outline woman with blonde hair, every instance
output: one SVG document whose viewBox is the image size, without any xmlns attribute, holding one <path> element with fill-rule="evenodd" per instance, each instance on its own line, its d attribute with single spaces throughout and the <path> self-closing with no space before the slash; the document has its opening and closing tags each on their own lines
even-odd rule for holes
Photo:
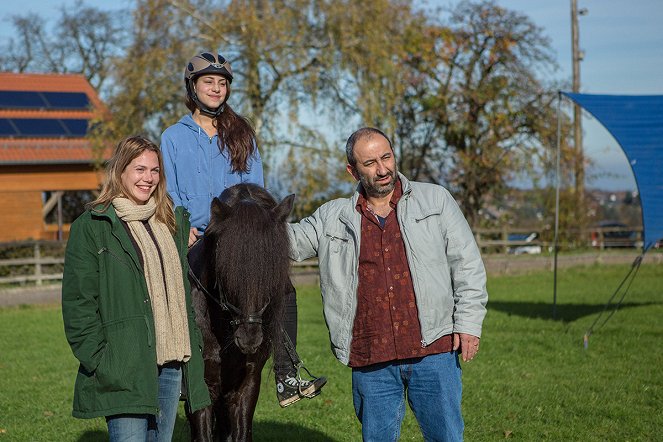
<svg viewBox="0 0 663 442">
<path fill-rule="evenodd" d="M 191 412 L 206 406 L 211 402 L 203 376 L 202 342 L 191 304 L 186 254 L 189 231 L 188 213 L 181 207 L 173 208 L 173 203 L 167 192 L 161 151 L 152 141 L 140 136 L 134 136 L 121 140 L 107 165 L 106 178 L 100 195 L 72 225 L 66 251 L 62 293 L 62 309 L 66 336 L 75 356 L 80 362 L 74 392 L 73 415 L 79 418 L 106 417 L 110 441 L 129 440 L 171 440 L 175 422 L 182 383 L 186 386 L 187 405 Z"/>
</svg>

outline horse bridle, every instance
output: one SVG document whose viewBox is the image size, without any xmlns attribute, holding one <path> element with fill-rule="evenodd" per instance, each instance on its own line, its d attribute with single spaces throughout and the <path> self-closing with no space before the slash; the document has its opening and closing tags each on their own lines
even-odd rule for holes
<svg viewBox="0 0 663 442">
<path fill-rule="evenodd" d="M 239 308 L 228 301 L 224 293 L 218 288 L 218 280 L 215 279 L 214 287 L 219 292 L 220 296 L 218 299 L 210 293 L 193 271 L 189 265 L 188 274 L 194 281 L 200 290 L 210 299 L 220 306 L 222 310 L 230 312 L 233 319 L 229 322 L 234 328 L 244 323 L 251 324 L 263 324 L 262 315 L 269 305 L 270 301 L 268 300 L 266 304 L 258 311 L 247 315 L 243 315 Z M 198 243 L 202 243 L 202 241 L 197 241 L 191 248 L 198 246 Z"/>
<path fill-rule="evenodd" d="M 244 323 L 251 324 L 263 324 L 262 316 L 269 304 L 269 300 L 258 312 L 253 313 L 243 316 L 241 311 L 235 306 L 226 299 L 224 294 L 219 290 L 221 297 L 218 303 L 221 307 L 223 309 L 230 312 L 235 314 L 234 319 L 230 321 L 230 324 L 235 327 L 236 327 Z"/>
<path fill-rule="evenodd" d="M 219 290 L 220 296 L 218 299 L 209 292 L 190 268 L 189 269 L 189 274 L 192 278 L 200 290 L 210 299 L 222 308 L 222 310 L 230 312 L 234 319 L 230 320 L 231 325 L 236 327 L 244 323 L 253 324 L 251 323 L 263 324 L 262 315 L 269 305 L 269 301 L 257 312 L 244 315 L 242 313 L 235 305 L 228 301 L 224 293 Z M 218 285 L 215 281 L 215 289 Z"/>
</svg>

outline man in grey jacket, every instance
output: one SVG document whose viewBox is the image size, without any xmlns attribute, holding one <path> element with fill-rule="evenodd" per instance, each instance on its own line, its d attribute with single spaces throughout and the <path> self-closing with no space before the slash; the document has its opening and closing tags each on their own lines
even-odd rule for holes
<svg viewBox="0 0 663 442">
<path fill-rule="evenodd" d="M 362 128 L 351 135 L 346 146 L 347 170 L 359 183 L 353 196 L 328 202 L 316 210 L 314 214 L 289 227 L 293 259 L 300 261 L 318 255 L 324 315 L 329 330 L 332 350 L 339 361 L 352 367 L 353 399 L 356 413 L 362 425 L 362 434 L 365 441 L 395 441 L 399 438 L 406 396 L 426 440 L 462 441 L 464 427 L 461 411 L 461 373 L 459 357 L 468 362 L 477 354 L 487 299 L 485 270 L 472 232 L 453 197 L 442 186 L 409 181 L 398 172 L 391 142 L 382 131 L 372 128 Z"/>
</svg>

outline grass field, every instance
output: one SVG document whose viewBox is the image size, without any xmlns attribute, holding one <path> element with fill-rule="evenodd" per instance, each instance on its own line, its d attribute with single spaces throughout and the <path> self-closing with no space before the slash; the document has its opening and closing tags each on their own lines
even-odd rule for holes
<svg viewBox="0 0 663 442">
<path fill-rule="evenodd" d="M 580 441 L 663 441 L 663 265 L 643 265 L 622 306 L 607 323 L 590 337 L 588 349 L 583 348 L 583 335 L 628 270 L 628 266 L 599 266 L 562 271 L 558 284 L 557 320 L 552 320 L 552 274 L 544 273 L 489 278 L 489 314 L 485 322 L 480 355 L 473 362 L 463 365 L 463 402 L 467 441 L 519 440 Z M 107 437 L 104 420 L 76 420 L 70 414 L 73 381 L 77 365 L 64 338 L 59 306 L 0 308 L 0 441 L 98 441 Z M 328 376 L 329 382 L 319 397 L 280 410 L 276 402 L 273 377 L 265 372 L 254 428 L 256 441 L 357 441 L 361 439 L 351 400 L 350 370 L 339 363 L 331 355 L 317 287 L 299 288 L 299 350 L 308 367 L 316 374 Z M 409 409 L 400 440 L 422 440 Z M 176 429 L 175 440 L 188 440 L 188 431 L 182 410 Z"/>
</svg>

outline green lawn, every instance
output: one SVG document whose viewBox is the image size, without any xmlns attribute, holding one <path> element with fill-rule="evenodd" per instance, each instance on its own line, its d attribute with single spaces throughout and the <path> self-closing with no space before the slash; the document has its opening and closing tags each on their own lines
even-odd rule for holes
<svg viewBox="0 0 663 442">
<path fill-rule="evenodd" d="M 464 365 L 464 389 L 463 402 L 467 441 L 513 440 L 588 441 L 663 441 L 663 265 L 643 265 L 620 310 L 590 338 L 588 350 L 583 349 L 582 337 L 628 270 L 628 266 L 599 266 L 561 271 L 558 286 L 558 320 L 552 320 L 552 273 L 543 273 L 489 278 L 490 299 L 480 354 L 473 362 Z M 64 338 L 59 307 L 21 307 L 0 309 L 0 441 L 97 441 L 107 436 L 103 419 L 77 420 L 70 416 L 73 382 L 77 365 Z M 360 441 L 360 428 L 354 416 L 350 391 L 350 370 L 339 363 L 331 355 L 317 287 L 299 288 L 299 352 L 314 374 L 327 376 L 330 381 L 318 398 L 302 401 L 286 409 L 280 409 L 276 403 L 273 376 L 265 374 L 254 427 L 256 441 Z M 408 411 L 401 440 L 421 440 L 416 423 Z M 174 440 L 187 440 L 188 432 L 182 411 Z"/>
</svg>

